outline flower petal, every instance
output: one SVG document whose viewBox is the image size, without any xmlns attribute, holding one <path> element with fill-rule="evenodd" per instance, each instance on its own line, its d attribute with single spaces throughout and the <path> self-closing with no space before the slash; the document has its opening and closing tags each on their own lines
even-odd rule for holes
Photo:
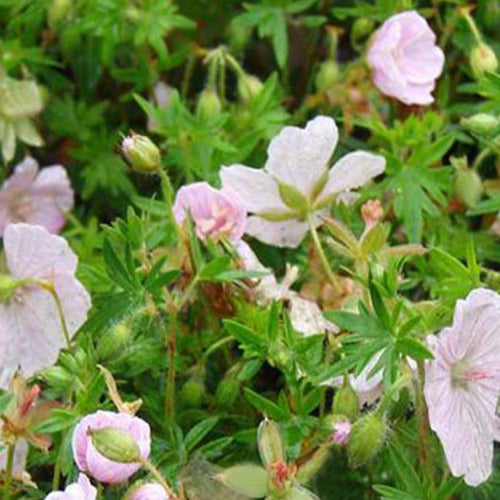
<svg viewBox="0 0 500 500">
<path fill-rule="evenodd" d="M 338 139 L 338 130 L 334 120 L 325 116 L 319 116 L 309 122 L 304 129 L 296 127 L 285 127 L 271 142 L 268 149 L 268 159 L 265 169 L 279 181 L 294 187 L 307 196 L 311 195 L 316 184 L 328 168 L 328 162 L 336 146 Z"/>
<path fill-rule="evenodd" d="M 385 157 L 362 151 L 357 151 L 344 156 L 333 166 L 329 172 L 329 179 L 321 194 L 321 199 L 325 199 L 329 196 L 361 187 L 385 170 Z"/>
<path fill-rule="evenodd" d="M 252 213 L 274 210 L 288 210 L 287 206 L 283 203 L 279 194 L 278 185 L 271 175 L 261 169 L 252 168 L 241 165 L 233 165 L 231 166 L 222 167 L 220 173 L 223 189 L 229 189 L 235 193 L 240 201 L 247 211 Z"/>
<path fill-rule="evenodd" d="M 14 278 L 33 278 L 50 279 L 54 272 L 74 274 L 77 266 L 77 258 L 65 240 L 58 236 L 50 234 L 44 227 L 22 223 L 17 224 L 9 224 L 4 233 L 4 244 L 8 269 Z"/>
<path fill-rule="evenodd" d="M 307 223 L 295 219 L 279 222 L 274 222 L 266 220 L 257 216 L 250 216 L 247 221 L 246 233 L 267 244 L 279 247 L 289 247 L 293 248 L 298 246 L 304 238 L 307 233 L 308 229 Z"/>
</svg>

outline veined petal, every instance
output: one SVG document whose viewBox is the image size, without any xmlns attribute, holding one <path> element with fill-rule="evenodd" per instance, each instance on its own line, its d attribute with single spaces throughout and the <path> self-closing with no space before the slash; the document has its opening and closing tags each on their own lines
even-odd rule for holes
<svg viewBox="0 0 500 500">
<path fill-rule="evenodd" d="M 285 127 L 271 142 L 268 149 L 268 159 L 265 169 L 279 181 L 299 189 L 307 198 L 312 194 L 315 186 L 327 169 L 329 160 L 336 146 L 338 139 L 338 130 L 334 120 L 325 116 L 319 116 L 309 122 L 304 129 L 296 127 Z"/>
<path fill-rule="evenodd" d="M 247 221 L 246 233 L 267 244 L 279 247 L 289 247 L 293 248 L 299 245 L 307 233 L 308 229 L 307 223 L 295 219 L 278 222 L 274 222 L 263 219 L 257 216 L 250 216 Z"/>
<path fill-rule="evenodd" d="M 221 168 L 220 175 L 223 189 L 229 189 L 236 194 L 240 202 L 248 212 L 252 213 L 273 210 L 278 210 L 282 211 L 288 209 L 281 199 L 278 186 L 274 178 L 264 170 L 252 168 L 241 165 L 226 166 Z"/>
<path fill-rule="evenodd" d="M 65 240 L 58 236 L 50 234 L 44 227 L 22 223 L 8 225 L 4 234 L 4 245 L 8 269 L 14 278 L 33 278 L 50 279 L 54 272 L 74 274 L 77 266 L 77 258 Z"/>
<path fill-rule="evenodd" d="M 385 169 L 385 159 L 383 156 L 361 151 L 347 154 L 343 157 L 333 166 L 329 172 L 329 178 L 320 196 L 320 201 L 328 197 L 342 192 L 351 190 L 363 186 L 376 176 L 381 174 Z"/>
</svg>

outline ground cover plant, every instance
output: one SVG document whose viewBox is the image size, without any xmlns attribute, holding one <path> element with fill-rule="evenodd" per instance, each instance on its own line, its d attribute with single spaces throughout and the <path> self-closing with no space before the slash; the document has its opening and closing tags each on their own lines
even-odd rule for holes
<svg viewBox="0 0 500 500">
<path fill-rule="evenodd" d="M 243 500 L 256 497 L 271 500 L 397 499 L 402 500 L 495 499 L 500 497 L 500 318 L 500 76 L 498 69 L 500 2 L 493 0 L 253 0 L 0 0 L 0 145 L 2 161 L 0 195 L 0 496 L 5 499 Z"/>
</svg>

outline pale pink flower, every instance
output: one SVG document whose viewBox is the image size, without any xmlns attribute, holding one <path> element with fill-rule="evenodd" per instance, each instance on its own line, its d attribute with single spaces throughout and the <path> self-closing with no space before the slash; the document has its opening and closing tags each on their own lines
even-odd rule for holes
<svg viewBox="0 0 500 500">
<path fill-rule="evenodd" d="M 316 227 L 322 223 L 322 216 L 327 214 L 333 199 L 365 184 L 385 170 L 385 161 L 383 157 L 366 152 L 359 151 L 348 154 L 341 159 L 328 171 L 328 163 L 338 141 L 338 131 L 334 119 L 324 116 L 320 116 L 308 122 L 304 129 L 290 126 L 284 128 L 271 142 L 268 149 L 268 158 L 264 169 L 255 169 L 240 165 L 223 167 L 220 174 L 223 187 L 228 188 L 235 192 L 246 210 L 252 214 L 247 221 L 246 233 L 268 244 L 281 247 L 295 247 L 299 245 L 307 233 L 309 226 L 308 218 Z M 294 195 L 289 196 L 291 190 L 303 198 L 297 206 Z"/>
<path fill-rule="evenodd" d="M 75 276 L 78 261 L 76 256 L 62 237 L 50 234 L 44 227 L 21 223 L 8 225 L 4 233 L 4 249 L 8 276 L 4 276 L 0 285 L 3 300 L 0 304 L 0 387 L 7 389 L 14 373 L 19 369 L 25 377 L 29 377 L 39 370 L 54 364 L 61 349 L 67 346 L 55 301 L 52 294 L 35 282 L 44 282 L 52 287 L 60 301 L 69 336 L 72 337 L 85 321 L 91 304 L 89 294 Z"/>
<path fill-rule="evenodd" d="M 97 496 L 97 489 L 93 487 L 88 478 L 84 474 L 80 474 L 76 483 L 69 484 L 64 491 L 51 492 L 44 500 L 96 500 Z"/>
<path fill-rule="evenodd" d="M 451 471 L 454 476 L 464 476 L 465 482 L 474 487 L 487 480 L 492 471 L 494 441 L 500 439 L 500 421 L 496 413 L 500 389 L 500 296 L 495 292 L 482 288 L 471 291 L 465 300 L 459 300 L 456 305 L 452 326 L 442 330 L 438 337 L 438 343 L 434 353 L 435 359 L 427 363 L 425 382 L 425 397 L 428 408 L 430 426 L 437 434 L 442 444 Z"/>
<path fill-rule="evenodd" d="M 217 190 L 205 182 L 198 182 L 179 188 L 173 208 L 174 214 L 178 224 L 182 225 L 189 213 L 195 225 L 197 236 L 204 241 L 208 239 L 217 240 L 223 236 L 227 237 L 230 241 L 235 242 L 239 241 L 244 233 L 246 221 L 246 211 L 229 190 Z"/>
<path fill-rule="evenodd" d="M 332 443 L 342 446 L 346 444 L 349 438 L 351 430 L 351 425 L 349 421 L 343 420 L 337 420 L 333 425 L 333 432 L 331 436 Z"/>
<path fill-rule="evenodd" d="M 163 487 L 157 483 L 146 483 L 135 489 L 134 488 L 132 492 L 127 498 L 127 500 L 169 500 L 170 498 Z"/>
<path fill-rule="evenodd" d="M 395 15 L 386 20 L 374 36 L 367 54 L 367 59 L 372 71 L 372 77 L 375 84 L 383 94 L 396 98 L 406 104 L 428 105 L 434 100 L 431 94 L 435 87 L 435 81 L 442 73 L 445 58 L 443 52 L 436 44 L 436 36 L 424 18 L 415 11 L 407 11 Z"/>
<path fill-rule="evenodd" d="M 72 439 L 73 455 L 80 470 L 89 474 L 100 482 L 109 483 L 117 483 L 125 481 L 142 467 L 140 463 L 118 463 L 110 460 L 99 453 L 92 443 L 91 438 L 88 434 L 89 429 L 93 430 L 108 427 L 112 427 L 129 433 L 139 447 L 141 456 L 144 460 L 149 457 L 151 442 L 149 425 L 143 420 L 125 413 L 117 413 L 109 411 L 99 411 L 95 413 L 84 417 L 75 428 Z"/>
<path fill-rule="evenodd" d="M 43 168 L 40 172 L 37 162 L 32 157 L 26 157 L 24 161 L 16 166 L 13 174 L 4 183 L 0 191 L 0 234 L 2 234 L 9 223 L 18 222 L 24 222 L 40 225 L 53 233 L 58 233 L 66 222 L 66 214 L 72 209 L 74 201 L 74 195 L 65 169 L 60 165 Z"/>
</svg>

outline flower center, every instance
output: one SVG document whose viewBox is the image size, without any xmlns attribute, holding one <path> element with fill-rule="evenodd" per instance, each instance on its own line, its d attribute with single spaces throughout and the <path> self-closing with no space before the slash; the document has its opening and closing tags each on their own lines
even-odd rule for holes
<svg viewBox="0 0 500 500">
<path fill-rule="evenodd" d="M 467 365 L 466 361 L 462 359 L 456 363 L 451 366 L 451 376 L 452 386 L 466 389 L 469 383 L 475 382 L 491 378 L 492 375 L 486 371 L 474 368 Z"/>
</svg>

